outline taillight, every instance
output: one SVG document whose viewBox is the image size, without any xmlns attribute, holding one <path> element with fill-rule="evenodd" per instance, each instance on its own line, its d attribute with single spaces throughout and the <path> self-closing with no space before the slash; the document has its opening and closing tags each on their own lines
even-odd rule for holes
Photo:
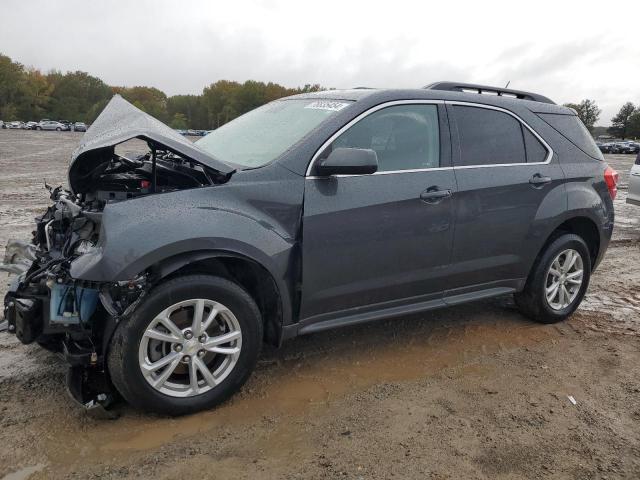
<svg viewBox="0 0 640 480">
<path fill-rule="evenodd" d="M 608 165 L 604 173 L 604 178 L 612 200 L 616 198 L 617 192 L 617 185 L 619 178 L 619 174 L 614 169 L 609 166 Z"/>
</svg>

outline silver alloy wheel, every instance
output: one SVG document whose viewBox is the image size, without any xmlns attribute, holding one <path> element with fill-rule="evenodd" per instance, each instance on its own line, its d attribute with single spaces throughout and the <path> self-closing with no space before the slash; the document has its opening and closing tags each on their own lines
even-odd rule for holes
<svg viewBox="0 0 640 480">
<path fill-rule="evenodd" d="M 140 342 L 139 351 L 139 366 L 145 379 L 154 389 L 173 397 L 191 397 L 205 393 L 221 383 L 235 367 L 241 352 L 242 334 L 238 320 L 228 308 L 217 302 L 207 299 L 190 299 L 172 305 L 161 312 L 149 323 Z"/>
<path fill-rule="evenodd" d="M 572 249 L 567 249 L 558 254 L 551 264 L 546 277 L 545 291 L 547 302 L 552 309 L 557 310 L 561 310 L 567 308 L 576 298 L 581 288 L 583 282 L 584 270 L 582 257 L 580 253 Z"/>
</svg>

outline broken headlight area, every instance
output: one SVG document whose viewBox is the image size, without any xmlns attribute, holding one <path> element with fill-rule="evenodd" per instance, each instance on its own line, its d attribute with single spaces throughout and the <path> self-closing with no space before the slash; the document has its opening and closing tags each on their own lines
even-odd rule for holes
<svg viewBox="0 0 640 480">
<path fill-rule="evenodd" d="M 101 262 L 107 239 L 108 209 L 110 204 L 132 200 L 143 196 L 211 186 L 227 182 L 235 171 L 234 167 L 220 161 L 207 152 L 116 95 L 83 137 L 82 142 L 73 154 L 68 173 L 69 189 L 47 187 L 53 204 L 37 219 L 31 242 L 10 242 L 0 269 L 15 274 L 4 302 L 7 330 L 25 343 L 37 342 L 45 348 L 63 353 L 70 365 L 68 387 L 73 397 L 88 407 L 108 403 L 111 391 L 107 381 L 105 358 L 110 339 L 116 326 L 133 312 L 153 282 L 146 272 L 121 282 L 110 269 L 103 269 L 101 275 L 91 275 L 86 272 Z M 142 155 L 116 154 L 116 146 L 134 138 L 146 141 L 150 151 Z M 124 258 L 110 259 L 111 263 L 124 263 Z"/>
<path fill-rule="evenodd" d="M 111 393 L 104 374 L 104 356 L 110 336 L 118 322 L 132 311 L 145 293 L 148 284 L 144 275 L 124 282 L 91 282 L 71 277 L 70 270 L 72 262 L 84 255 L 96 252 L 99 248 L 102 203 L 81 194 L 75 194 L 60 188 L 49 189 L 53 203 L 42 216 L 37 218 L 31 243 L 12 241 L 7 246 L 2 270 L 15 274 L 4 300 L 4 312 L 8 331 L 25 344 L 36 342 L 48 349 L 63 354 L 69 364 L 68 387 L 74 398 L 84 405 L 95 406 L 109 402 Z"/>
</svg>

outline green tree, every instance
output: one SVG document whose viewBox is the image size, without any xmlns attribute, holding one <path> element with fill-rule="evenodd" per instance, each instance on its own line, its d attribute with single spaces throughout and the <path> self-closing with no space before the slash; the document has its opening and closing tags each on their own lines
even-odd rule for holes
<svg viewBox="0 0 640 480">
<path fill-rule="evenodd" d="M 208 129 L 208 112 L 203 100 L 202 95 L 176 95 L 168 98 L 167 103 L 167 113 L 170 118 L 174 118 L 176 114 L 180 113 L 186 117 L 187 128 L 198 129 Z"/>
<path fill-rule="evenodd" d="M 170 126 L 175 129 L 185 130 L 188 128 L 187 119 L 186 115 L 185 115 L 181 113 L 175 113 L 172 120 L 171 121 Z"/>
<path fill-rule="evenodd" d="M 31 69 L 25 73 L 23 87 L 24 97 L 18 108 L 19 114 L 22 118 L 32 120 L 40 120 L 49 110 L 49 106 L 53 90 L 53 86 L 50 82 L 47 76 L 42 74 L 39 70 Z"/>
<path fill-rule="evenodd" d="M 48 116 L 53 119 L 63 119 L 71 121 L 91 121 L 88 115 L 96 103 L 105 103 L 112 95 L 111 88 L 100 79 L 81 71 L 62 73 L 54 70 L 47 75 L 48 80 L 53 86 L 50 96 Z"/>
<path fill-rule="evenodd" d="M 565 104 L 566 107 L 573 108 L 577 113 L 579 117 L 590 132 L 593 134 L 593 131 L 595 124 L 599 118 L 601 113 L 601 110 L 594 101 L 589 99 L 585 99 L 578 104 L 573 104 L 571 103 Z"/>
<path fill-rule="evenodd" d="M 634 112 L 629 118 L 629 131 L 628 136 L 635 138 L 640 138 L 640 108 L 637 108 Z"/>
<path fill-rule="evenodd" d="M 128 101 L 147 113 L 159 120 L 165 122 L 169 121 L 167 110 L 167 97 L 165 93 L 154 87 L 134 86 L 136 87 L 113 87 L 114 93 L 119 93 Z"/>
<path fill-rule="evenodd" d="M 234 118 L 237 110 L 235 106 L 236 100 L 236 93 L 241 85 L 237 82 L 225 80 L 220 80 L 204 88 L 202 96 L 203 100 L 208 112 L 208 128 L 216 128 Z"/>
<path fill-rule="evenodd" d="M 626 102 L 622 107 L 616 116 L 613 117 L 611 121 L 613 125 L 609 128 L 609 132 L 613 135 L 620 136 L 623 140 L 628 137 L 629 133 L 631 116 L 633 115 L 636 110 L 634 104 L 631 102 Z"/>
<path fill-rule="evenodd" d="M 13 61 L 7 56 L 0 54 L 0 118 L 6 120 L 15 120 L 18 113 L 18 105 L 22 99 L 23 95 L 24 75 L 24 68 L 22 64 Z"/>
</svg>

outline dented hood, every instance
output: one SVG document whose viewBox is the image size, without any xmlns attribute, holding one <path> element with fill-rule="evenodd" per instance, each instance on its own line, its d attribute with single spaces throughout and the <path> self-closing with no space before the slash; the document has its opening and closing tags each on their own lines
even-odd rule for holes
<svg viewBox="0 0 640 480">
<path fill-rule="evenodd" d="M 234 171 L 233 167 L 219 160 L 163 123 L 137 108 L 119 95 L 115 95 L 84 135 L 78 148 L 73 152 L 71 164 L 69 168 L 69 179 L 70 187 L 74 190 L 75 172 L 85 171 L 93 165 L 97 163 L 117 145 L 133 138 L 138 138 L 157 144 L 159 148 L 163 147 L 183 157 L 195 161 L 212 168 L 223 174 L 228 174 Z"/>
</svg>

